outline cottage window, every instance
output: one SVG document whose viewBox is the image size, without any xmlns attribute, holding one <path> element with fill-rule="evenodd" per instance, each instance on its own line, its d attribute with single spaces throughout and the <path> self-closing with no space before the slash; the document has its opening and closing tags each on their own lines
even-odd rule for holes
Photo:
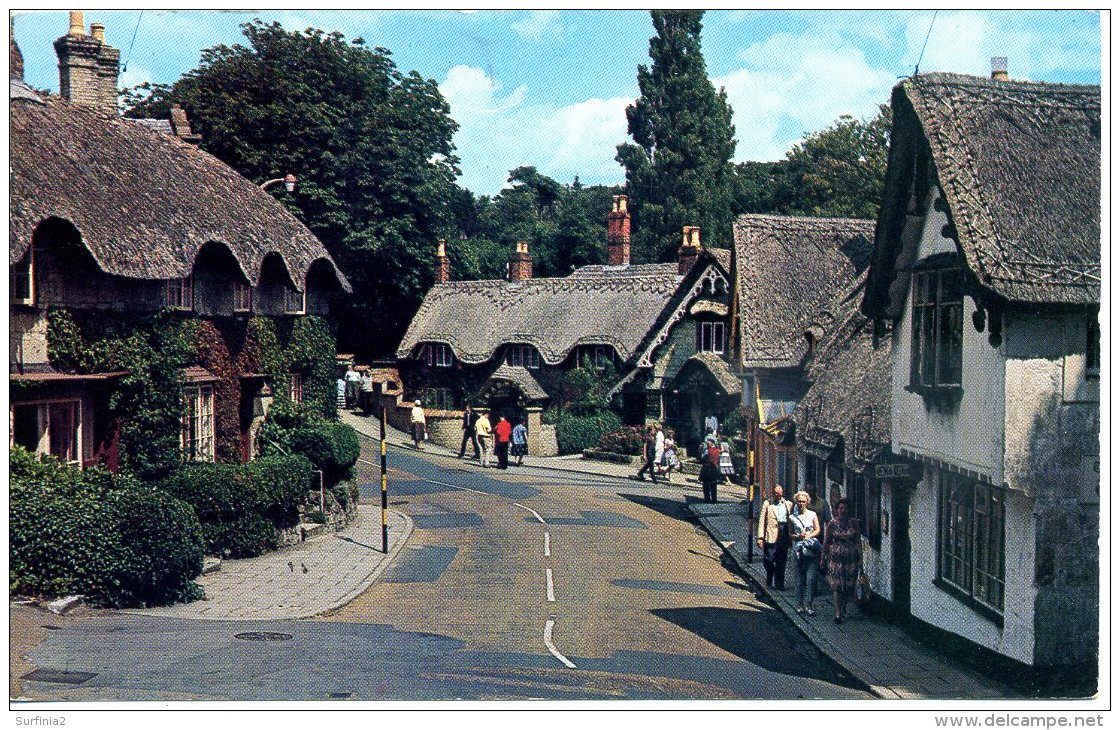
<svg viewBox="0 0 1120 730">
<path fill-rule="evenodd" d="M 725 323 L 720 321 L 699 321 L 697 350 L 700 352 L 709 352 L 722 355 L 725 351 Z"/>
<path fill-rule="evenodd" d="M 424 346 L 419 358 L 429 366 L 436 367 L 451 367 L 454 363 L 454 355 L 450 347 L 443 343 L 431 343 Z"/>
<path fill-rule="evenodd" d="M 166 306 L 173 309 L 186 310 L 193 310 L 194 306 L 194 297 L 193 276 L 170 279 L 166 281 Z"/>
<path fill-rule="evenodd" d="M 1086 330 L 1086 377 L 1100 377 L 1101 355 L 1100 339 L 1101 335 L 1098 316 L 1095 312 L 1088 315 Z"/>
<path fill-rule="evenodd" d="M 23 259 L 10 268 L 10 298 L 13 303 L 24 304 L 34 304 L 33 273 L 34 249 L 32 245 L 28 250 Z"/>
<path fill-rule="evenodd" d="M 14 404 L 11 409 L 10 445 L 18 445 L 38 454 L 55 456 L 64 464 L 80 467 L 81 442 L 81 412 L 80 401 L 73 399 Z"/>
<path fill-rule="evenodd" d="M 215 455 L 213 388 L 209 384 L 185 388 L 185 406 L 182 421 L 181 443 L 185 461 L 214 461 Z"/>
<path fill-rule="evenodd" d="M 236 312 L 250 312 L 252 308 L 252 288 L 248 283 L 234 282 L 234 299 L 233 310 Z"/>
<path fill-rule="evenodd" d="M 505 363 L 511 366 L 518 366 L 535 369 L 540 368 L 540 356 L 536 349 L 530 345 L 511 345 L 508 349 L 506 354 Z"/>
<path fill-rule="evenodd" d="M 577 351 L 577 366 L 584 368 L 601 369 L 614 364 L 615 360 L 615 352 L 613 347 L 600 345 L 582 346 Z"/>
<path fill-rule="evenodd" d="M 457 409 L 457 400 L 455 396 L 455 392 L 449 388 L 429 388 L 426 392 L 423 401 L 428 408 L 435 410 L 453 410 Z"/>
<path fill-rule="evenodd" d="M 933 388 L 961 386 L 963 302 L 960 270 L 941 269 L 914 272 L 913 277 L 913 309 L 911 361 L 911 387 Z"/>
<path fill-rule="evenodd" d="M 962 593 L 965 597 L 1002 612 L 1004 604 L 1004 576 L 1005 546 L 1004 541 L 1005 491 L 994 486 L 973 481 L 963 476 L 935 469 L 939 485 L 940 504 L 939 517 L 939 578 L 941 582 Z"/>
<path fill-rule="evenodd" d="M 306 301 L 305 292 L 292 288 L 285 288 L 284 310 L 286 314 L 304 314 L 306 309 Z"/>
<path fill-rule="evenodd" d="M 848 481 L 854 515 L 859 521 L 861 534 L 868 539 L 868 543 L 872 548 L 877 550 L 881 548 L 881 480 L 875 479 L 849 472 Z"/>
<path fill-rule="evenodd" d="M 288 388 L 289 399 L 294 403 L 303 403 L 303 383 L 302 374 L 297 372 L 293 372 L 289 374 L 289 390 Z"/>
</svg>

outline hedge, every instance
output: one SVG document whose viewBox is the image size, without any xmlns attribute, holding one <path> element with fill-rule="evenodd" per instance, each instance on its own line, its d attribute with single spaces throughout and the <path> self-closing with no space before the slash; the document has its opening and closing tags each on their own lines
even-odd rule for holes
<svg viewBox="0 0 1120 730">
<path fill-rule="evenodd" d="M 610 411 L 602 411 L 589 415 L 576 415 L 564 411 L 554 412 L 549 420 L 555 425 L 559 450 L 561 454 L 579 453 L 598 444 L 602 435 L 620 429 L 622 424 L 618 416 Z"/>
<path fill-rule="evenodd" d="M 306 407 L 296 404 L 279 402 L 274 404 L 261 430 L 262 453 L 267 454 L 301 454 L 311 461 L 313 468 L 323 471 L 325 485 L 329 488 L 350 477 L 352 468 L 360 455 L 360 445 L 356 432 L 350 426 L 325 419 Z"/>
<path fill-rule="evenodd" d="M 203 547 L 200 523 L 190 507 L 162 490 L 143 485 L 128 476 L 116 477 L 100 466 L 82 472 L 49 458 L 41 460 L 20 447 L 12 447 L 10 459 L 10 592 L 51 596 L 83 594 L 100 603 L 117 607 L 155 605 L 197 599 L 202 591 L 192 580 L 202 571 Z"/>
</svg>

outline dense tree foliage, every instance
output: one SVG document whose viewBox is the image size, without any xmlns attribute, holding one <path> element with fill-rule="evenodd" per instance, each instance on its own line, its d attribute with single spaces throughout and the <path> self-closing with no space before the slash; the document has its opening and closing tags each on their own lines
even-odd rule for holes
<svg viewBox="0 0 1120 730">
<path fill-rule="evenodd" d="M 295 194 L 277 193 L 325 244 L 355 288 L 355 296 L 345 299 L 338 308 L 339 348 L 367 355 L 391 352 L 432 279 L 431 255 L 437 238 L 448 236 L 457 169 L 452 138 L 457 127 L 435 81 L 397 70 L 387 49 L 366 47 L 361 38 L 347 42 L 341 34 L 311 29 L 296 33 L 258 20 L 241 26 L 249 45 L 218 46 L 203 51 L 200 65 L 171 85 L 134 89 L 124 95 L 128 116 L 165 116 L 171 103 L 182 104 L 203 138 L 202 147 L 257 183 L 291 172 L 300 178 Z M 380 333 L 377 343 L 370 340 L 370 332 Z"/>
<path fill-rule="evenodd" d="M 652 65 L 638 67 L 639 99 L 627 109 L 628 130 L 634 142 L 619 145 L 616 158 L 625 169 L 634 223 L 633 254 L 636 260 L 666 261 L 673 258 L 679 245 L 682 226 L 700 225 L 706 245 L 728 247 L 731 241 L 733 168 L 730 162 L 736 146 L 731 108 L 723 90 L 717 92 L 709 80 L 701 48 L 702 11 L 651 11 L 656 34 L 648 44 Z"/>
</svg>

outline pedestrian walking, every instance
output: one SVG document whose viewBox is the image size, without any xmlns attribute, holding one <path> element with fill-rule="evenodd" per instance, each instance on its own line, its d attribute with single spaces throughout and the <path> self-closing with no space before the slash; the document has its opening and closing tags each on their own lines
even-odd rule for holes
<svg viewBox="0 0 1120 730">
<path fill-rule="evenodd" d="M 492 437 L 492 428 L 487 413 L 481 411 L 479 417 L 475 423 L 475 429 L 480 453 L 479 458 L 480 465 L 484 467 L 489 467 L 490 461 L 490 449 Z"/>
<path fill-rule="evenodd" d="M 794 507 L 789 519 L 796 574 L 797 611 L 814 617 L 813 600 L 821 552 L 821 544 L 817 538 L 820 533 L 820 526 L 816 514 L 809 509 L 810 497 L 806 491 L 798 491 L 794 497 Z"/>
<path fill-rule="evenodd" d="M 826 568 L 826 580 L 833 593 L 835 614 L 834 621 L 839 624 L 843 622 L 847 601 L 852 597 L 858 580 L 861 561 L 860 525 L 857 519 L 848 517 L 849 503 L 848 498 L 842 498 L 837 502 L 835 516 L 826 524 L 823 552 L 820 559 Z"/>
<path fill-rule="evenodd" d="M 674 469 L 680 470 L 680 461 L 678 457 L 674 431 L 667 428 L 664 445 L 664 454 L 662 464 L 662 472 L 668 482 L 672 481 L 671 474 Z"/>
<path fill-rule="evenodd" d="M 722 480 L 726 483 L 731 484 L 731 477 L 735 475 L 735 471 L 732 459 L 730 445 L 727 440 L 720 441 L 720 453 L 718 459 L 718 465 Z"/>
<path fill-rule="evenodd" d="M 346 408 L 352 409 L 357 405 L 359 396 L 361 375 L 352 367 L 348 367 L 345 376 L 345 394 Z"/>
<path fill-rule="evenodd" d="M 712 459 L 709 453 L 703 452 L 701 456 L 702 461 L 699 474 L 699 479 L 701 483 L 703 492 L 703 498 L 705 502 L 713 503 L 717 502 L 717 490 L 721 475 L 718 466 Z"/>
<path fill-rule="evenodd" d="M 823 545 L 827 524 L 832 520 L 832 511 L 828 501 L 820 496 L 815 485 L 809 484 L 804 488 L 810 497 L 809 509 L 816 514 L 821 528 L 821 534 L 819 538 Z M 827 568 L 825 561 L 820 560 L 817 584 L 819 594 L 829 592 L 826 580 Z"/>
<path fill-rule="evenodd" d="M 664 446 L 665 436 L 661 424 L 656 424 L 654 459 L 655 465 L 659 468 L 663 465 L 664 453 Z"/>
<path fill-rule="evenodd" d="M 512 429 L 511 425 L 504 415 L 500 415 L 498 422 L 494 427 L 494 446 L 499 469 L 507 469 Z"/>
<path fill-rule="evenodd" d="M 346 396 L 346 381 L 342 378 L 338 378 L 336 382 L 336 406 L 339 411 L 343 410 L 347 407 Z"/>
<path fill-rule="evenodd" d="M 785 574 L 789 543 L 788 520 L 793 504 L 783 496 L 783 488 L 779 485 L 774 485 L 772 492 L 772 497 L 763 502 L 758 521 L 756 534 L 758 547 L 763 550 L 763 563 L 766 574 L 767 586 L 780 591 L 785 589 Z"/>
<path fill-rule="evenodd" d="M 656 483 L 655 459 L 656 449 L 656 443 L 655 426 L 652 424 L 647 427 L 643 440 L 643 451 L 644 465 L 638 472 L 635 477 L 639 480 L 645 480 L 644 474 L 648 472 L 652 482 Z"/>
<path fill-rule="evenodd" d="M 464 458 L 466 449 L 468 442 L 472 445 L 475 459 L 480 458 L 479 445 L 475 435 L 476 423 L 479 417 L 469 404 L 465 408 L 462 423 L 462 429 L 463 433 L 458 456 L 460 459 Z"/>
<path fill-rule="evenodd" d="M 359 385 L 359 396 L 358 403 L 364 413 L 369 413 L 373 412 L 375 405 L 372 374 L 367 370 L 361 373 Z"/>
<path fill-rule="evenodd" d="M 427 439 L 425 414 L 420 400 L 415 400 L 414 405 L 411 411 L 411 422 L 414 445 L 417 450 L 422 450 L 422 443 Z"/>
<path fill-rule="evenodd" d="M 511 455 L 515 456 L 517 465 L 522 465 L 524 456 L 528 455 L 527 429 L 522 420 L 518 419 L 513 428 L 511 438 Z"/>
</svg>

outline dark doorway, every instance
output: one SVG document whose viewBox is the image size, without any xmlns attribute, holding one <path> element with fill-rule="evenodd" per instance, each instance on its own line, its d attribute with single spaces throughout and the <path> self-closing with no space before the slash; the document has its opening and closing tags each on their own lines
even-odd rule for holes
<svg viewBox="0 0 1120 730">
<path fill-rule="evenodd" d="M 892 533 L 892 598 L 897 611 L 904 616 L 910 615 L 911 611 L 910 581 L 911 565 L 910 516 L 911 482 L 905 480 L 896 480 L 892 483 L 892 504 L 890 529 Z"/>
</svg>

